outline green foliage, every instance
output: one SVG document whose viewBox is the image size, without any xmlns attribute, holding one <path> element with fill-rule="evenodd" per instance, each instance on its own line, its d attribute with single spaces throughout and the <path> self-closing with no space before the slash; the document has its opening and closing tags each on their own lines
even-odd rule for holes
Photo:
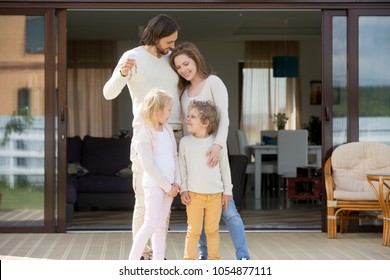
<svg viewBox="0 0 390 280">
<path fill-rule="evenodd" d="M 17 111 L 19 112 L 13 112 L 13 113 L 10 119 L 7 123 L 5 127 L 3 138 L 1 144 L 1 146 L 5 146 L 5 145 L 9 140 L 9 135 L 14 132 L 15 133 L 21 133 L 26 129 L 30 128 L 32 126 L 33 122 L 33 118 L 28 107 L 24 108 Z"/>
<path fill-rule="evenodd" d="M 359 117 L 368 117 L 373 116 L 377 117 L 390 116 L 390 87 L 381 87 L 360 87 L 359 96 L 355 97 L 359 99 Z M 333 117 L 345 117 L 347 113 L 347 96 L 345 88 L 340 88 L 338 93 L 339 99 L 337 103 L 333 105 Z"/>
<path fill-rule="evenodd" d="M 303 125 L 303 128 L 308 130 L 308 137 L 309 143 L 317 145 L 321 145 L 322 135 L 322 126 L 320 118 L 316 116 L 311 116 L 308 123 Z"/>
<path fill-rule="evenodd" d="M 390 116 L 390 87 L 364 87 L 360 89 L 359 106 L 359 116 L 364 117 L 373 116 L 377 117 L 382 116 Z"/>
<path fill-rule="evenodd" d="M 44 205 L 44 192 L 43 188 L 33 187 L 17 187 L 11 188 L 0 185 L 0 192 L 2 195 L 2 197 L 0 206 L 2 210 L 19 209 L 43 209 Z"/>
</svg>

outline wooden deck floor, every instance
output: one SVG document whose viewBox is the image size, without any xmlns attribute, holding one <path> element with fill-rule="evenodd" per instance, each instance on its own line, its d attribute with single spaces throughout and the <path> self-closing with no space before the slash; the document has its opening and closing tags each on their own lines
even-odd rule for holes
<svg viewBox="0 0 390 280">
<path fill-rule="evenodd" d="M 247 236 L 248 246 L 252 260 L 390 260 L 390 247 L 382 246 L 382 233 L 353 233 L 339 234 L 337 239 L 329 240 L 324 232 L 301 232 L 297 231 L 291 232 L 260 232 L 248 231 Z M 74 232 L 62 234 L 0 234 L 0 259 L 4 260 L 15 259 L 87 260 L 127 260 L 132 241 L 131 232 Z M 180 260 L 183 256 L 185 232 L 169 232 L 167 243 L 166 257 L 170 260 Z M 221 232 L 221 258 L 225 260 L 235 260 L 235 252 L 228 233 Z"/>
</svg>

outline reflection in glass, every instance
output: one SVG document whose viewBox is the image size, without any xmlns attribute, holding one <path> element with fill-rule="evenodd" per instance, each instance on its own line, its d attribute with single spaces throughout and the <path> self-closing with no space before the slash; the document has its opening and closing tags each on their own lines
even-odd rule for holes
<svg viewBox="0 0 390 280">
<path fill-rule="evenodd" d="M 363 16 L 359 18 L 359 141 L 368 141 L 381 142 L 390 145 L 390 67 L 390 54 L 389 50 L 390 40 L 390 16 Z"/>
<path fill-rule="evenodd" d="M 0 227 L 6 227 L 43 226 L 44 190 L 44 73 L 43 36 L 43 16 L 30 17 L 22 16 L 0 16 L 0 31 L 2 42 L 0 46 L 0 82 L 2 86 L 0 108 L 0 221 Z"/>
<path fill-rule="evenodd" d="M 332 101 L 333 107 L 333 146 L 347 142 L 347 18 L 344 16 L 336 16 L 332 18 L 332 53 L 333 51 L 332 60 L 332 71 L 333 75 L 332 80 L 333 82 L 332 87 L 333 97 Z"/>
</svg>

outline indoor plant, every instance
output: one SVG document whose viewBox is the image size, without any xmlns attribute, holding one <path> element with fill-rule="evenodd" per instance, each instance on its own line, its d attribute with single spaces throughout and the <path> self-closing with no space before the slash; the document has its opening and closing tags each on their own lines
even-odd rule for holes
<svg viewBox="0 0 390 280">
<path fill-rule="evenodd" d="M 274 114 L 273 119 L 273 124 L 274 122 L 277 126 L 277 129 L 280 130 L 281 130 L 285 129 L 285 126 L 287 122 L 288 118 L 285 113 L 276 113 L 278 114 Z"/>
<path fill-rule="evenodd" d="M 310 118 L 308 124 L 305 124 L 304 123 L 303 128 L 308 130 L 308 137 L 309 143 L 316 145 L 321 145 L 322 135 L 322 127 L 320 118 L 316 116 L 310 116 Z"/>
</svg>

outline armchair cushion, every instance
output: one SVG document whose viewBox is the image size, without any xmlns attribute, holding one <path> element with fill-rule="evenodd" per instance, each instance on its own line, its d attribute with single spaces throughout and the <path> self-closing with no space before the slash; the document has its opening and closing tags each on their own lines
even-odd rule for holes
<svg viewBox="0 0 390 280">
<path fill-rule="evenodd" d="M 339 146 L 332 152 L 332 163 L 333 177 L 335 185 L 334 194 L 334 199 L 345 200 L 378 200 L 369 184 L 366 175 L 372 173 L 390 173 L 390 147 L 381 143 L 359 142 L 355 142 Z"/>
</svg>

